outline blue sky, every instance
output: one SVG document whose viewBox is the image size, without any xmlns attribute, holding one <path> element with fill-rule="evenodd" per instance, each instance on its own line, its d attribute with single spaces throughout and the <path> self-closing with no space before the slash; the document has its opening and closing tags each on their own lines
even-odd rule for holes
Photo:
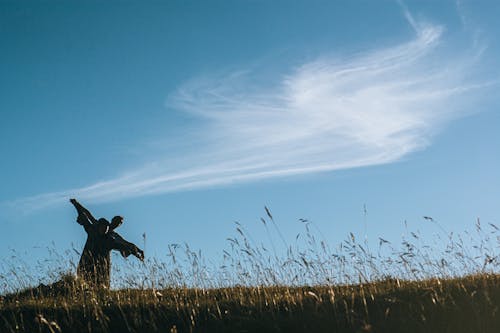
<svg viewBox="0 0 500 333">
<path fill-rule="evenodd" d="M 498 89 L 499 25 L 500 5 L 494 1 L 218 1 L 141 2 L 6 1 L 0 2 L 0 91 L 0 151 L 2 158 L 0 201 L 0 257 L 8 258 L 13 250 L 28 254 L 29 260 L 42 259 L 47 253 L 33 250 L 53 243 L 57 251 L 83 246 L 85 234 L 75 222 L 75 211 L 67 200 L 74 196 L 98 216 L 124 215 L 125 221 L 119 232 L 142 247 L 142 233 L 147 235 L 146 255 L 162 257 L 168 244 L 185 242 L 216 259 L 234 230 L 234 221 L 242 222 L 257 240 L 266 237 L 259 220 L 268 205 L 286 237 L 291 240 L 302 230 L 299 217 L 313 221 L 326 241 L 337 243 L 351 231 L 375 240 L 380 236 L 397 241 L 403 231 L 403 222 L 428 234 L 440 231 L 422 219 L 423 215 L 435 217 L 446 230 L 459 232 L 470 227 L 478 217 L 487 222 L 499 223 L 498 202 L 500 195 L 500 121 Z"/>
</svg>

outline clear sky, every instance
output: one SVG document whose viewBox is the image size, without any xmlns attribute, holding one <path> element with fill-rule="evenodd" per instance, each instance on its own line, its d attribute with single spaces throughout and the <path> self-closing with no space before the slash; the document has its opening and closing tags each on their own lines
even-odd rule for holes
<svg viewBox="0 0 500 333">
<path fill-rule="evenodd" d="M 264 206 L 269 207 L 286 238 L 292 240 L 303 228 L 298 218 L 313 220 L 325 240 L 336 244 L 351 232 L 371 238 L 399 239 L 405 220 L 412 228 L 431 233 L 440 231 L 421 217 L 432 216 L 448 231 L 460 232 L 471 227 L 476 218 L 493 223 L 500 223 L 500 114 L 499 109 L 500 2 L 496 1 L 304 1 L 83 1 L 0 1 L 0 227 L 0 259 L 9 257 L 12 252 L 25 253 L 28 261 L 43 259 L 48 245 L 59 251 L 84 247 L 85 233 L 75 221 L 76 214 L 68 199 L 75 196 L 98 217 L 125 216 L 125 223 L 118 231 L 127 239 L 143 247 L 142 234 L 147 234 L 146 256 L 165 256 L 167 244 L 186 242 L 211 258 L 219 257 L 228 237 L 234 233 L 234 220 L 242 223 L 255 239 L 267 237 L 258 218 L 265 215 Z"/>
</svg>

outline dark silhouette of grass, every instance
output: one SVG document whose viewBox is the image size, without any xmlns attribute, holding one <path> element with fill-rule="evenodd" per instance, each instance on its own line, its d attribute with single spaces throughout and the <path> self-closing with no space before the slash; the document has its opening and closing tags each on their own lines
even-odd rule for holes
<svg viewBox="0 0 500 333">
<path fill-rule="evenodd" d="M 111 291 L 93 291 L 77 289 L 65 294 L 53 291 L 43 293 L 8 295 L 4 298 L 0 311 L 0 332 L 225 332 L 500 332 L 500 275 L 483 274 L 454 279 L 414 281 L 404 281 L 392 279 L 364 284 L 343 286 L 289 287 L 238 287 L 208 290 L 175 288 L 162 290 L 142 290 L 130 289 Z"/>
<path fill-rule="evenodd" d="M 277 233 L 285 248 L 279 248 L 269 233 L 270 246 L 256 243 L 241 224 L 236 224 L 236 236 L 228 239 L 229 248 L 224 251 L 223 265 L 214 269 L 208 266 L 199 252 L 191 251 L 189 246 L 169 245 L 169 263 L 163 263 L 151 258 L 130 277 L 124 277 L 119 289 L 113 290 L 91 288 L 68 274 L 53 279 L 58 282 L 33 288 L 28 285 L 2 297 L 0 301 L 0 332 L 262 332 L 500 332 L 500 281 L 498 255 L 499 243 L 498 228 L 492 223 L 486 231 L 479 221 L 475 224 L 475 233 L 438 235 L 438 244 L 425 244 L 418 232 L 408 232 L 399 245 L 394 245 L 381 237 L 374 255 L 367 242 L 358 243 L 353 233 L 333 251 L 324 240 L 317 240 L 311 229 L 311 222 L 301 219 L 306 231 L 291 245 L 286 244 L 283 233 Z M 267 208 L 265 213 L 277 231 L 278 225 Z M 14 272 L 22 282 L 30 281 L 29 277 L 19 277 L 20 272 Z M 8 284 L 8 277 L 0 277 L 0 283 Z M 287 255 L 281 257 L 276 254 L 284 249 Z M 267 222 L 263 217 L 262 224 L 268 231 Z"/>
</svg>

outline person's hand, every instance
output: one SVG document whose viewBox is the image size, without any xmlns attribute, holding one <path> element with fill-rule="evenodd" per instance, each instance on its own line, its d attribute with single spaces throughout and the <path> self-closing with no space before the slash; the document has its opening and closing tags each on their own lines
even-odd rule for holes
<svg viewBox="0 0 500 333">
<path fill-rule="evenodd" d="M 141 249 L 137 248 L 137 250 L 135 254 L 134 254 L 139 260 L 144 261 L 144 253 Z"/>
<path fill-rule="evenodd" d="M 142 250 L 135 246 L 131 247 L 133 248 L 124 249 L 120 251 L 121 255 L 125 258 L 132 254 L 139 259 L 139 260 L 144 261 L 144 253 Z"/>
</svg>

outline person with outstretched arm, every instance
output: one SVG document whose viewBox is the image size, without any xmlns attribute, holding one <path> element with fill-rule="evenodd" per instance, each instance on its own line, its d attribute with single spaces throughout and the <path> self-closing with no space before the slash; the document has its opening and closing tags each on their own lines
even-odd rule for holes
<svg viewBox="0 0 500 333">
<path fill-rule="evenodd" d="M 118 250 L 125 258 L 132 254 L 142 261 L 144 260 L 144 252 L 134 244 L 127 241 L 113 230 L 123 223 L 123 217 L 119 216 L 114 216 L 110 223 L 104 218 L 95 219 L 92 214 L 75 199 L 69 199 L 76 209 L 78 214 L 76 221 L 83 226 L 88 235 L 77 269 L 77 276 L 82 279 L 88 284 L 95 287 L 110 288 L 110 280 L 111 258 L 110 254 L 111 250 Z"/>
</svg>

